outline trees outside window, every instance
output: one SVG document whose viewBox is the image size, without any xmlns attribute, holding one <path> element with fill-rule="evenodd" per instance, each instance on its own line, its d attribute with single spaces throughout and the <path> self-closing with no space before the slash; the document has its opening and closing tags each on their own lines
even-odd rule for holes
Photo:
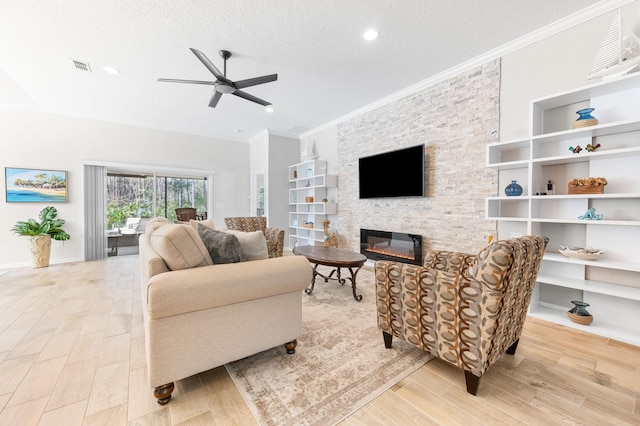
<svg viewBox="0 0 640 426">
<path fill-rule="evenodd" d="M 158 176 L 139 174 L 107 173 L 107 220 L 109 229 L 122 227 L 126 223 L 126 219 L 135 217 L 146 218 L 157 216 L 165 217 L 170 220 L 176 220 L 175 209 L 181 207 L 195 207 L 198 212 L 207 212 L 208 187 L 206 178 L 193 178 L 162 176 Z M 154 190 L 156 195 L 154 212 Z"/>
</svg>

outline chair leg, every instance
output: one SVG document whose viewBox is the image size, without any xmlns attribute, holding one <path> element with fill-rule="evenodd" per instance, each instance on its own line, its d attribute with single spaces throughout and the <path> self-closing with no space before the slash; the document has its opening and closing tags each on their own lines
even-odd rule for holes
<svg viewBox="0 0 640 426">
<path fill-rule="evenodd" d="M 506 353 L 510 355 L 514 355 L 516 351 L 519 341 L 519 339 L 517 339 L 506 351 Z"/>
<path fill-rule="evenodd" d="M 386 348 L 390 348 L 392 347 L 392 343 L 393 335 L 390 334 L 384 331 L 383 332 L 383 336 L 385 347 Z"/>
<path fill-rule="evenodd" d="M 467 392 L 473 395 L 476 395 L 480 380 L 480 377 L 476 376 L 469 371 L 464 370 Z"/>
</svg>

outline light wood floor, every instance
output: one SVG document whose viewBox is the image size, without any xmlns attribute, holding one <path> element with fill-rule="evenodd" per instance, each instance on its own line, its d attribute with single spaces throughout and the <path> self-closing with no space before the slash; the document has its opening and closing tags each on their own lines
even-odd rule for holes
<svg viewBox="0 0 640 426">
<path fill-rule="evenodd" d="M 145 383 L 144 347 L 137 256 L 123 256 L 101 261 L 56 265 L 41 269 L 21 268 L 0 276 L 0 425 L 251 425 L 255 422 L 248 408 L 223 367 L 177 382 L 173 400 L 166 407 L 157 405 Z M 528 319 L 516 356 L 506 355 L 483 376 L 477 397 L 466 394 L 462 372 L 438 360 L 433 360 L 352 415 L 341 425 L 516 424 L 640 424 L 640 348 L 536 320 Z"/>
</svg>

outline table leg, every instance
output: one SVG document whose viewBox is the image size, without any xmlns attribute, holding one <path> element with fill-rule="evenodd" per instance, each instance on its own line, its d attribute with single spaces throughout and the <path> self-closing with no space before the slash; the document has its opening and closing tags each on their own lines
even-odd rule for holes
<svg viewBox="0 0 640 426">
<path fill-rule="evenodd" d="M 362 267 L 358 267 L 354 272 L 352 267 L 348 268 L 351 274 L 351 280 L 353 296 L 355 300 L 359 302 L 362 300 L 363 296 L 361 295 L 357 295 L 356 292 L 356 277 L 358 272 L 361 268 Z"/>
<path fill-rule="evenodd" d="M 317 271 L 319 264 L 314 264 L 316 265 L 312 268 L 313 270 L 312 280 L 310 284 L 310 287 L 305 289 L 305 293 L 308 295 L 309 295 L 313 292 L 315 284 L 316 276 L 320 274 Z"/>
</svg>

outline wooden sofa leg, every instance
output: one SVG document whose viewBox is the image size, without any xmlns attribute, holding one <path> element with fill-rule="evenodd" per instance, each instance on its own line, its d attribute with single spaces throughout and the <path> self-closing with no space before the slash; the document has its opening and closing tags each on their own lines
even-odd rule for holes
<svg viewBox="0 0 640 426">
<path fill-rule="evenodd" d="M 383 336 L 385 347 L 386 348 L 390 348 L 392 347 L 392 343 L 393 335 L 383 331 Z"/>
<path fill-rule="evenodd" d="M 465 377 L 467 392 L 473 395 L 476 395 L 480 380 L 480 377 L 476 376 L 469 371 L 464 370 L 464 374 L 465 372 Z"/>
<path fill-rule="evenodd" d="M 519 341 L 519 339 L 517 339 L 506 351 L 506 353 L 510 355 L 514 355 L 516 351 Z"/>
<path fill-rule="evenodd" d="M 284 345 L 288 354 L 293 354 L 295 353 L 295 349 L 297 345 L 297 340 L 295 339 L 292 341 L 288 342 Z"/>
<path fill-rule="evenodd" d="M 157 399 L 157 403 L 161 405 L 165 405 L 170 401 L 172 393 L 174 389 L 174 383 L 172 382 L 167 384 L 159 386 L 154 389 L 154 395 Z"/>
</svg>

